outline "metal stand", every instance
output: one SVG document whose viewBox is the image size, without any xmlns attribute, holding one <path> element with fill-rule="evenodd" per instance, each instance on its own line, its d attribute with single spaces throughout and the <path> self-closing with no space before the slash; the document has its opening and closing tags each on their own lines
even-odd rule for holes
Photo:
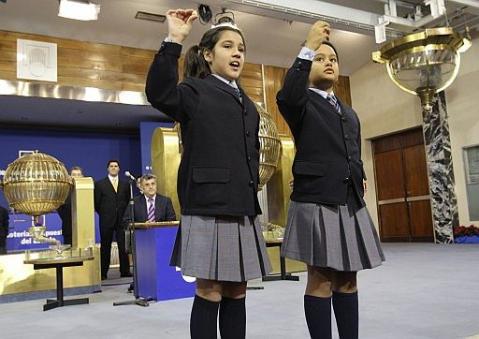
<svg viewBox="0 0 479 339">
<path fill-rule="evenodd" d="M 137 271 L 136 250 L 135 229 L 134 224 L 135 220 L 134 207 L 133 185 L 134 181 L 131 179 L 129 180 L 130 190 L 130 202 L 129 200 L 130 218 L 129 227 L 128 225 L 131 240 L 130 241 L 131 251 L 133 262 L 133 293 L 135 298 L 134 300 L 130 300 L 118 302 L 114 302 L 112 306 L 135 305 L 145 307 L 149 306 L 149 301 L 154 299 L 139 297 L 138 292 L 138 278 Z"/>
<path fill-rule="evenodd" d="M 286 267 L 285 258 L 280 256 L 280 274 L 272 274 L 264 276 L 262 279 L 263 282 L 274 281 L 284 280 L 295 281 L 299 281 L 299 277 L 286 272 Z M 269 247 L 281 247 L 282 241 L 280 241 L 274 240 L 276 241 L 266 241 L 266 246 Z"/>
<path fill-rule="evenodd" d="M 43 307 L 43 310 L 46 311 L 59 307 L 72 305 L 85 304 L 89 304 L 89 298 L 82 298 L 65 300 L 64 297 L 63 272 L 63 267 L 83 266 L 83 261 L 74 261 L 76 262 L 54 263 L 39 264 L 41 263 L 34 264 L 34 270 L 53 268 L 57 269 L 56 270 L 56 289 L 57 299 L 47 299 Z"/>
</svg>

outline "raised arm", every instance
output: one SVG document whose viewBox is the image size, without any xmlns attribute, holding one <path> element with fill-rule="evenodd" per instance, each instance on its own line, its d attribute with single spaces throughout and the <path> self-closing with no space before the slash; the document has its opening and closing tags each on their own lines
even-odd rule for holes
<svg viewBox="0 0 479 339">
<path fill-rule="evenodd" d="M 197 17 L 196 11 L 178 9 L 167 11 L 168 29 L 168 37 L 162 44 L 161 48 L 155 57 L 148 73 L 145 90 L 147 98 L 151 105 L 171 117 L 175 120 L 181 122 L 186 121 L 191 113 L 191 107 L 195 107 L 195 101 L 197 94 L 194 89 L 185 82 L 178 85 L 178 60 L 180 56 L 183 42 L 191 31 L 192 24 Z"/>
<path fill-rule="evenodd" d="M 307 90 L 309 82 L 309 75 L 314 57 L 316 51 L 324 40 L 329 40 L 329 33 L 330 29 L 328 24 L 322 21 L 317 21 L 311 28 L 307 36 L 304 46 L 297 57 L 292 66 L 288 71 L 285 78 L 282 89 L 277 93 L 277 104 L 282 114 L 290 124 L 299 118 L 307 101 Z"/>
</svg>

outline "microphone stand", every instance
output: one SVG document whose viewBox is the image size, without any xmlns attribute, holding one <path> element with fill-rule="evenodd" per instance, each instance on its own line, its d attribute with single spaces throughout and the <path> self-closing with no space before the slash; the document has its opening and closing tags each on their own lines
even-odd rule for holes
<svg viewBox="0 0 479 339">
<path fill-rule="evenodd" d="M 131 251 L 133 262 L 133 291 L 135 299 L 134 300 L 130 300 L 118 302 L 114 302 L 112 306 L 132 305 L 136 305 L 140 306 L 145 307 L 149 306 L 149 301 L 153 299 L 151 299 L 140 297 L 138 294 L 138 280 L 137 267 L 136 250 L 135 229 L 134 225 L 135 221 L 134 205 L 133 186 L 134 181 L 135 183 L 134 177 L 129 176 L 130 194 L 129 206 L 128 206 L 130 213 L 129 212 L 130 218 L 128 228 L 130 235 L 130 243 Z"/>
</svg>

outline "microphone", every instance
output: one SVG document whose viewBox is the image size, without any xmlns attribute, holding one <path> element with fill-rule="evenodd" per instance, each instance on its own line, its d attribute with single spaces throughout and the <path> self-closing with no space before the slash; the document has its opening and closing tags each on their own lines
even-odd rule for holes
<svg viewBox="0 0 479 339">
<path fill-rule="evenodd" d="M 125 176 L 129 177 L 131 180 L 136 181 L 136 178 L 128 171 L 126 171 L 124 172 Z"/>
</svg>

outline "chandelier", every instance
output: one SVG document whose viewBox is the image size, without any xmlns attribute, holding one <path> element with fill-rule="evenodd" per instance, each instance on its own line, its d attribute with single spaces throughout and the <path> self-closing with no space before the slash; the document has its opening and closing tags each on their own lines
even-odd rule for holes
<svg viewBox="0 0 479 339">
<path fill-rule="evenodd" d="M 471 45 L 470 37 L 465 37 L 456 32 L 450 27 L 429 28 L 421 32 L 413 33 L 386 43 L 379 51 L 373 52 L 373 61 L 380 63 L 385 63 L 390 78 L 396 85 L 405 91 L 420 97 L 424 112 L 431 111 L 434 94 L 444 90 L 452 83 L 457 75 L 460 64 L 460 54 L 468 49 Z"/>
</svg>

